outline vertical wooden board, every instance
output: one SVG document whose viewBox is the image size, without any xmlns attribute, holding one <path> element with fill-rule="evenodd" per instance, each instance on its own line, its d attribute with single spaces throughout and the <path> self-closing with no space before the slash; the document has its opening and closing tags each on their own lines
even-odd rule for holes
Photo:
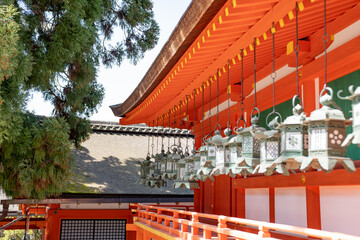
<svg viewBox="0 0 360 240">
<path fill-rule="evenodd" d="M 321 229 L 321 219 L 320 202 L 320 198 L 319 187 L 317 186 L 307 186 L 306 189 L 306 199 L 307 219 L 307 226 L 308 228 Z"/>
<path fill-rule="evenodd" d="M 213 185 L 212 187 L 213 182 L 209 179 L 208 179 L 204 182 L 203 187 L 204 185 L 204 213 L 213 213 L 214 206 L 213 205 Z"/>
<path fill-rule="evenodd" d="M 305 187 L 288 187 L 284 188 L 275 188 L 275 223 L 286 224 L 302 227 L 307 227 L 307 211 L 306 192 Z"/>
<path fill-rule="evenodd" d="M 232 178 L 231 180 L 231 184 L 230 182 L 231 186 L 231 216 L 236 217 L 236 213 L 237 209 L 236 211 L 237 197 L 237 191 L 235 187 L 234 189 L 233 180 Z"/>
<path fill-rule="evenodd" d="M 270 189 L 269 187 L 269 218 L 271 223 L 275 223 L 275 190 L 272 186 Z"/>
<path fill-rule="evenodd" d="M 194 191 L 194 211 L 199 212 L 200 212 L 200 189 L 196 189 L 192 190 Z"/>
<path fill-rule="evenodd" d="M 222 175 L 215 177 L 215 192 L 214 213 L 216 214 L 230 216 L 231 216 L 231 179 L 229 176 L 225 175 Z"/>
<path fill-rule="evenodd" d="M 267 188 L 258 188 L 256 189 L 245 189 L 245 217 L 248 219 L 254 220 L 265 221 L 269 222 L 269 189 Z"/>
<path fill-rule="evenodd" d="M 245 218 L 245 206 L 246 208 L 245 201 L 245 189 L 243 188 L 238 188 L 236 191 L 236 202 L 237 200 L 236 207 L 236 217 L 243 218 Z"/>
<path fill-rule="evenodd" d="M 322 226 L 322 230 L 338 232 L 354 235 L 360 236 L 360 230 L 359 225 L 358 216 L 360 216 L 360 206 L 359 202 L 360 196 L 360 185 L 356 186 L 326 186 L 320 187 L 321 220 Z"/>
</svg>

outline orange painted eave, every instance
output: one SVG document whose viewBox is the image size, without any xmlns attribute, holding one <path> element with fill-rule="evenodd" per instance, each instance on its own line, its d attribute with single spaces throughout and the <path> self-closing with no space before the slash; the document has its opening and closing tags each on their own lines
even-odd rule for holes
<svg viewBox="0 0 360 240">
<path fill-rule="evenodd" d="M 210 76 L 215 83 L 216 71 L 220 69 L 220 94 L 226 93 L 227 63 L 230 62 L 230 85 L 239 82 L 241 73 L 239 53 L 241 49 L 245 49 L 247 54 L 244 58 L 244 75 L 245 79 L 253 76 L 253 47 L 252 43 L 255 36 L 260 45 L 256 46 L 257 50 L 256 56 L 258 73 L 262 71 L 262 76 L 270 74 L 272 69 L 268 67 L 272 60 L 272 45 L 270 27 L 275 21 L 276 33 L 276 57 L 280 58 L 286 55 L 286 47 L 287 43 L 294 40 L 295 30 L 294 12 L 295 2 L 299 2 L 305 9 L 299 13 L 299 39 L 310 37 L 317 40 L 318 36 L 323 26 L 323 8 L 322 1 L 313 2 L 309 0 L 299 1 L 286 0 L 240 1 L 231 1 L 225 3 L 203 31 L 162 80 L 155 87 L 151 94 L 121 119 L 120 123 L 125 125 L 143 122 L 147 123 L 158 120 L 163 117 L 168 118 L 169 111 L 176 105 L 178 114 L 180 105 L 185 111 L 186 105 L 185 96 L 193 93 L 194 89 L 198 92 L 196 102 L 196 108 L 201 107 L 201 93 L 200 89 L 202 82 L 207 82 Z M 346 13 L 360 8 L 357 0 L 336 1 L 330 0 L 327 3 L 327 20 L 330 26 L 328 30 L 331 35 L 343 29 L 332 23 Z M 353 16 L 351 19 L 342 19 L 342 27 L 350 24 L 356 20 Z M 252 81 L 246 81 L 245 92 L 252 92 Z M 216 98 L 216 84 L 213 83 L 212 99 Z M 281 60 L 281 64 L 277 64 L 277 70 L 288 63 Z M 190 112 L 193 108 L 193 99 L 189 98 Z M 206 88 L 205 99 L 209 98 Z"/>
</svg>

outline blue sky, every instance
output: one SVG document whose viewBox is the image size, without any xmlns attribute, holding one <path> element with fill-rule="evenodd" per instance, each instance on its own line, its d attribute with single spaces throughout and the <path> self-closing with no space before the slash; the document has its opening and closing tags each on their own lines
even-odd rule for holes
<svg viewBox="0 0 360 240">
<path fill-rule="evenodd" d="M 123 102 L 133 91 L 141 80 L 164 45 L 183 14 L 192 0 L 153 0 L 155 17 L 160 27 L 160 34 L 157 46 L 152 50 L 145 53 L 145 57 L 136 64 L 138 65 L 133 65 L 126 61 L 123 62 L 120 67 L 114 67 L 110 69 L 101 66 L 98 72 L 98 81 L 105 87 L 105 96 L 102 105 L 98 110 L 98 112 L 91 117 L 91 120 L 113 121 L 117 121 L 120 119 L 114 116 L 109 106 Z M 40 93 L 33 93 L 28 105 L 28 109 L 39 115 L 51 115 L 52 106 L 48 103 L 44 101 Z"/>
</svg>

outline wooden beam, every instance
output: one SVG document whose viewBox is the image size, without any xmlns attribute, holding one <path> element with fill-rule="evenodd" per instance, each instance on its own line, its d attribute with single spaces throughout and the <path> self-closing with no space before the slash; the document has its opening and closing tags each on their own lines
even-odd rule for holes
<svg viewBox="0 0 360 240">
<path fill-rule="evenodd" d="M 241 178 L 233 180 L 237 184 L 232 187 L 234 188 L 240 189 L 247 188 L 267 188 L 288 187 L 321 186 L 330 186 L 353 185 L 360 185 L 360 169 L 353 173 L 350 173 L 344 169 L 336 169 L 329 173 L 316 171 L 301 173 L 293 174 L 289 176 L 278 175 L 266 176 L 249 176 L 245 179 L 246 178 Z"/>
</svg>

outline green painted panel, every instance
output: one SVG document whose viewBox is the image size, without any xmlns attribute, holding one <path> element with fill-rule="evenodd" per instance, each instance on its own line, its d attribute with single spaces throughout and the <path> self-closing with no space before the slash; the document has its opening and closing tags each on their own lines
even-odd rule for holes
<svg viewBox="0 0 360 240">
<path fill-rule="evenodd" d="M 339 90 L 343 90 L 342 96 L 347 96 L 351 94 L 348 92 L 348 88 L 350 85 L 354 85 L 355 87 L 360 86 L 360 70 L 354 72 L 340 78 L 329 83 L 328 86 L 332 88 L 334 92 L 334 100 L 338 106 L 342 109 L 347 119 L 351 117 L 351 101 L 345 100 L 341 100 L 337 97 L 337 93 Z M 351 144 L 347 147 L 347 157 L 349 157 L 354 160 L 360 160 L 360 149 L 357 145 Z M 347 133 L 353 132 L 352 131 L 352 126 L 348 126 L 350 127 L 347 127 Z"/>
<path fill-rule="evenodd" d="M 277 105 L 276 107 L 276 111 L 279 112 L 282 118 L 282 120 L 285 120 L 288 116 L 292 115 L 292 101 L 291 99 L 289 100 Z M 259 120 L 259 125 L 266 128 L 266 129 L 270 129 L 266 126 L 266 118 L 271 111 L 272 113 L 272 106 L 271 108 L 264 110 L 261 113 L 260 122 Z M 274 117 L 275 116 L 271 117 L 269 119 L 270 122 Z"/>
</svg>

